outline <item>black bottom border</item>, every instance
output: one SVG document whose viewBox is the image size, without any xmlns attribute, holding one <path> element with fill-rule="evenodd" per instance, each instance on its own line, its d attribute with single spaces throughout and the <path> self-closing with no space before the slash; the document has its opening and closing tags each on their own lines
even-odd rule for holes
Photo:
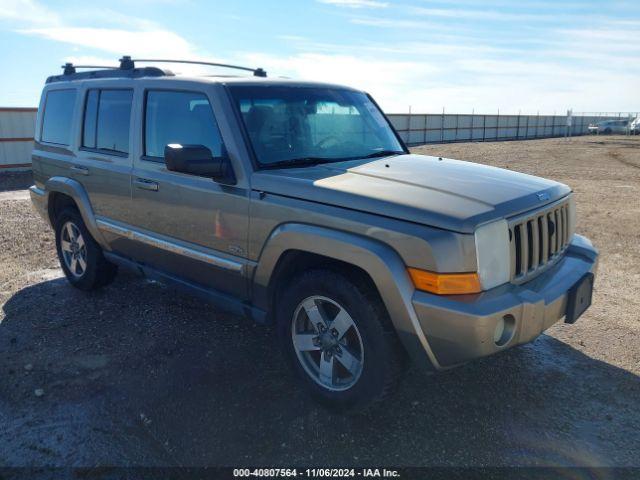
<svg viewBox="0 0 640 480">
<path fill-rule="evenodd" d="M 0 467 L 0 480 L 27 479 L 128 480 L 193 480 L 256 478 L 313 479 L 329 478 L 366 479 L 371 478 L 444 480 L 457 479 L 472 480 L 481 479 L 500 480 L 504 479 L 527 480 L 629 480 L 640 479 L 640 467 L 450 467 L 246 467 L 112 467 L 102 466 L 89 468 L 36 467 Z"/>
</svg>

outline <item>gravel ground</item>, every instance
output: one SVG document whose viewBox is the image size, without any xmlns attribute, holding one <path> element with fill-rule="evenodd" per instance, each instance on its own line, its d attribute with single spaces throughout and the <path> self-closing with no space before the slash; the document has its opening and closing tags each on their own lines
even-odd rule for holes
<svg viewBox="0 0 640 480">
<path fill-rule="evenodd" d="M 23 197 L 0 196 L 0 465 L 60 465 L 64 466 L 167 465 L 289 465 L 480 466 L 531 465 L 640 466 L 640 330 L 638 293 L 640 289 L 640 138 L 610 137 L 581 137 L 567 141 L 559 139 L 499 143 L 438 145 L 416 148 L 416 152 L 472 160 L 556 179 L 572 186 L 578 196 L 579 232 L 590 236 L 602 254 L 593 307 L 573 326 L 557 324 L 531 344 L 428 378 L 411 371 L 399 391 L 383 405 L 365 415 L 348 417 L 329 413 L 311 403 L 292 379 L 275 347 L 271 329 L 222 313 L 188 296 L 171 291 L 162 285 L 125 275 L 100 292 L 84 294 L 66 284 L 57 265 L 52 233 Z M 29 179 L 0 177 L 0 191 L 14 190 Z"/>
</svg>

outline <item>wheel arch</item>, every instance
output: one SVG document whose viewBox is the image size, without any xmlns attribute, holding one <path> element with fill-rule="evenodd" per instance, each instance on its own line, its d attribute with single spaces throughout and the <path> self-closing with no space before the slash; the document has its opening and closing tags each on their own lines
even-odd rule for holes
<svg viewBox="0 0 640 480">
<path fill-rule="evenodd" d="M 55 218 L 65 207 L 70 206 L 77 208 L 88 230 L 99 245 L 103 248 L 108 250 L 108 246 L 98 228 L 93 210 L 91 206 L 87 192 L 79 182 L 73 179 L 65 177 L 52 177 L 45 182 L 45 192 L 46 197 L 45 202 L 50 225 L 55 226 Z"/>
<path fill-rule="evenodd" d="M 333 271 L 354 279 L 356 284 L 365 286 L 376 292 L 379 297 L 380 293 L 375 283 L 367 271 L 357 265 L 316 253 L 295 249 L 290 249 L 283 252 L 279 257 L 269 281 L 267 289 L 268 312 L 273 312 L 279 296 L 282 292 L 281 286 L 288 284 L 291 279 L 304 272 L 316 268 L 321 268 Z"/>
<path fill-rule="evenodd" d="M 49 193 L 47 208 L 48 218 L 51 225 L 55 227 L 56 220 L 57 218 L 65 208 L 70 207 L 78 208 L 76 203 L 71 196 L 65 193 L 54 191 Z"/>
<path fill-rule="evenodd" d="M 408 353 L 421 365 L 429 364 L 434 366 L 438 365 L 419 323 L 412 302 L 414 288 L 401 258 L 392 248 L 378 241 L 359 235 L 312 225 L 296 223 L 282 224 L 273 231 L 264 246 L 253 275 L 252 301 L 254 306 L 268 311 L 271 319 L 274 310 L 272 302 L 277 298 L 277 290 L 283 280 L 298 269 L 293 263 L 301 258 L 304 268 L 319 265 L 327 265 L 331 268 L 347 269 L 374 286 L 386 308 L 394 328 Z"/>
</svg>

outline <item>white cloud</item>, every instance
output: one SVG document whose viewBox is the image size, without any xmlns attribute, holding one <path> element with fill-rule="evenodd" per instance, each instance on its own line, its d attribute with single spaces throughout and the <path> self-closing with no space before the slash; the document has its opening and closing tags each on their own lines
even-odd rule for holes
<svg viewBox="0 0 640 480">
<path fill-rule="evenodd" d="M 33 0 L 0 0 L 0 20 L 26 22 L 32 24 L 56 24 L 60 23 L 60 19 L 57 13 Z"/>
<path fill-rule="evenodd" d="M 415 90 L 416 80 L 438 75 L 442 71 L 438 65 L 421 62 L 376 59 L 373 55 L 302 53 L 284 57 L 257 53 L 241 54 L 242 61 L 247 64 L 261 66 L 267 70 L 270 76 L 285 76 L 300 79 L 345 85 L 367 91 L 391 108 L 406 108 L 407 89 Z"/>
<path fill-rule="evenodd" d="M 74 50 L 87 49 L 113 53 L 117 55 L 127 54 L 140 57 L 159 56 L 163 58 L 196 58 L 197 49 L 179 34 L 166 29 L 147 19 L 138 18 L 107 9 L 97 9 L 89 7 L 66 11 L 61 15 L 34 0 L 0 0 L 0 20 L 9 21 L 18 33 L 40 37 L 45 39 L 69 44 L 73 46 Z M 101 27 L 93 27 L 94 23 L 99 23 Z"/>
<path fill-rule="evenodd" d="M 423 15 L 409 14 L 411 7 L 386 10 L 384 16 L 365 16 L 361 10 L 346 13 L 346 21 L 354 24 L 389 29 L 346 43 L 335 37 L 300 36 L 278 31 L 275 37 L 286 54 L 228 52 L 228 58 L 212 58 L 186 38 L 154 22 L 112 12 L 105 14 L 89 7 L 58 15 L 34 0 L 0 0 L 0 21 L 6 20 L 20 33 L 67 44 L 72 55 L 63 60 L 82 64 L 117 65 L 117 58 L 123 54 L 146 58 L 173 58 L 214 61 L 263 67 L 271 74 L 348 85 L 370 92 L 388 112 L 406 112 L 411 104 L 413 112 L 438 112 L 445 106 L 448 112 L 481 112 L 528 113 L 561 111 L 572 106 L 575 111 L 640 109 L 637 85 L 640 74 L 640 48 L 634 40 L 640 22 L 631 18 L 624 20 L 603 19 L 561 28 L 548 27 L 521 35 L 497 30 L 488 37 L 477 29 L 474 21 L 453 27 L 456 11 L 445 5 L 440 8 L 422 8 Z M 521 24 L 505 12 L 496 17 L 496 9 L 483 11 L 466 8 L 465 18 L 490 21 L 513 21 L 515 26 L 528 26 L 526 19 Z M 371 0 L 316 0 L 350 9 L 384 7 L 386 2 Z M 190 75 L 213 73 L 211 68 L 186 65 L 164 64 L 169 70 Z M 343 11 L 333 16 L 344 18 Z"/>
<path fill-rule="evenodd" d="M 442 22 L 432 21 L 425 19 L 415 19 L 411 20 L 394 18 L 385 18 L 366 16 L 357 16 L 349 19 L 350 23 L 388 29 L 404 30 L 409 29 L 419 30 L 423 32 L 437 32 L 445 34 L 450 34 L 454 32 L 458 35 L 465 32 L 471 32 L 470 28 L 458 26 L 453 30 L 450 24 Z"/>
<path fill-rule="evenodd" d="M 454 19 L 488 20 L 499 21 L 528 21 L 553 21 L 558 20 L 558 15 L 550 14 L 522 13 L 510 13 L 494 10 L 485 9 L 483 10 L 474 10 L 466 8 L 442 9 L 414 7 L 409 9 L 413 14 L 423 15 L 429 17 L 440 17 Z"/>
<path fill-rule="evenodd" d="M 64 58 L 63 60 L 65 63 L 69 62 L 75 65 L 88 65 L 110 67 L 118 67 L 119 65 L 118 59 L 114 57 L 106 57 L 87 55 L 72 55 Z"/>
<path fill-rule="evenodd" d="M 400 60 L 397 55 L 386 58 L 371 51 L 360 50 L 360 54 L 336 50 L 332 53 L 299 53 L 285 57 L 255 53 L 240 55 L 244 63 L 265 67 L 271 76 L 284 75 L 289 77 L 348 85 L 370 92 L 387 112 L 407 112 L 410 104 L 414 113 L 439 112 L 444 106 L 448 112 L 479 112 L 526 113 L 562 111 L 572 107 L 576 111 L 593 111 L 603 109 L 625 111 L 638 109 L 640 105 L 629 103 L 637 89 L 637 75 L 632 71 L 611 73 L 606 67 L 585 70 L 583 65 L 564 61 L 527 59 L 513 54 L 509 59 L 490 58 L 495 52 L 492 48 L 479 45 L 436 45 L 410 43 L 395 45 L 398 51 L 408 51 L 412 60 Z M 442 46 L 449 54 L 444 63 L 441 55 L 428 55 L 429 50 L 438 51 Z M 615 79 L 615 88 L 602 89 L 603 85 L 610 84 Z M 547 56 L 545 52 L 540 52 L 541 59 Z"/>
<path fill-rule="evenodd" d="M 163 30 L 143 30 L 137 31 L 103 28 L 73 27 L 49 27 L 45 28 L 35 28 L 19 30 L 21 33 L 38 36 L 47 39 L 118 54 L 129 54 L 137 56 L 152 56 L 160 54 L 170 58 L 186 58 L 193 54 L 193 48 L 185 39 L 171 31 Z"/>
<path fill-rule="evenodd" d="M 340 7 L 357 8 L 386 8 L 389 4 L 385 2 L 382 2 L 374 0 L 316 0 L 320 3 L 335 5 Z"/>
<path fill-rule="evenodd" d="M 117 60 L 122 54 L 140 58 L 167 58 L 217 61 L 202 54 L 198 49 L 182 36 L 147 19 L 136 18 L 116 11 L 102 9 L 82 8 L 67 12 L 61 17 L 33 0 L 0 0 L 0 20 L 8 20 L 23 27 L 14 30 L 21 34 L 39 37 L 48 40 L 69 44 L 76 55 L 66 57 L 64 61 L 70 61 L 77 64 L 118 66 Z M 165 64 L 160 65 L 182 74 L 193 75 L 212 72 L 205 67 L 194 65 L 183 65 Z M 96 56 L 94 52 L 112 53 L 114 56 Z M 97 27 L 87 26 L 97 22 L 103 26 Z M 113 28 L 109 25 L 118 25 Z"/>
</svg>

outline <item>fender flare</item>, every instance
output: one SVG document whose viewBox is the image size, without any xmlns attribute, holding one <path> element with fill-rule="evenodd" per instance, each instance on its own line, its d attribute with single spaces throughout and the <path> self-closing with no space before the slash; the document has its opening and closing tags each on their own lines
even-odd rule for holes
<svg viewBox="0 0 640 480">
<path fill-rule="evenodd" d="M 289 223 L 278 226 L 272 233 L 266 242 L 254 271 L 253 281 L 254 291 L 253 299 L 256 306 L 263 308 L 268 306 L 268 290 L 272 275 L 279 260 L 287 251 L 296 250 L 321 255 L 356 266 L 367 272 L 373 281 L 386 307 L 397 334 L 408 353 L 419 366 L 426 366 L 428 370 L 441 369 L 421 327 L 412 303 L 413 294 L 415 290 L 401 257 L 390 247 L 378 241 L 359 235 L 312 225 L 297 223 Z"/>
<path fill-rule="evenodd" d="M 48 179 L 45 183 L 45 200 L 44 198 L 45 211 L 49 212 L 50 201 L 50 195 L 56 193 L 62 193 L 72 198 L 76 204 L 83 220 L 87 228 L 92 236 L 101 247 L 106 250 L 110 250 L 107 243 L 97 225 L 96 219 L 87 193 L 84 187 L 77 181 L 67 177 L 55 176 Z M 52 218 L 49 218 L 50 223 Z"/>
</svg>

